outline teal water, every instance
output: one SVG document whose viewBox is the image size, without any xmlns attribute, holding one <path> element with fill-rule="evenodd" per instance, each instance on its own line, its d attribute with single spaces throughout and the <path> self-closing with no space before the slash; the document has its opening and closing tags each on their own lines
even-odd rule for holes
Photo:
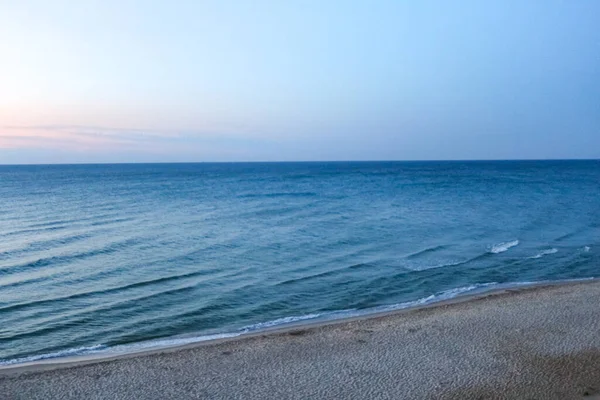
<svg viewBox="0 0 600 400">
<path fill-rule="evenodd" d="M 169 164 L 41 166 L 0 166 L 0 364 L 61 356 L 132 349 L 155 344 L 173 344 L 241 333 L 294 322 L 342 317 L 447 298 L 463 293 L 525 282 L 587 278 L 600 276 L 600 161 L 507 161 L 499 162 L 404 162 Z"/>
</svg>

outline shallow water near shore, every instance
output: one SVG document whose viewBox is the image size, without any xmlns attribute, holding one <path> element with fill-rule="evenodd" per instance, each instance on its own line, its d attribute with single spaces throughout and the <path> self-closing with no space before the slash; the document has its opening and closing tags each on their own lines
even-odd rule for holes
<svg viewBox="0 0 600 400">
<path fill-rule="evenodd" d="M 5 364 L 119 349 L 212 338 L 303 321 L 341 317 L 420 304 L 509 283 L 587 278 L 598 276 L 600 236 L 600 161 L 516 161 L 512 162 L 437 162 L 182 164 L 45 166 L 0 166 L 0 363 Z"/>
</svg>

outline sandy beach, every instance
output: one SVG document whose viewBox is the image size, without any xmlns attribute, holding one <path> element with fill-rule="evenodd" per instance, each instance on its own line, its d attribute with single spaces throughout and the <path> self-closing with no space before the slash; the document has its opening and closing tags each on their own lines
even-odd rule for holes
<svg viewBox="0 0 600 400">
<path fill-rule="evenodd" d="M 0 369 L 0 399 L 303 399 L 314 398 L 359 399 L 564 399 L 597 398 L 600 391 L 600 281 L 585 282 L 507 290 L 417 309 L 316 326 L 295 327 L 270 333 L 105 359 L 18 366 Z"/>
</svg>

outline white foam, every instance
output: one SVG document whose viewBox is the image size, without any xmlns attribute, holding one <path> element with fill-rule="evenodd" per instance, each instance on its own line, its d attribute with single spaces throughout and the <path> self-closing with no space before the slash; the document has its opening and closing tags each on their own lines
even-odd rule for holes
<svg viewBox="0 0 600 400">
<path fill-rule="evenodd" d="M 583 251 L 585 252 L 589 252 L 591 249 L 591 247 L 589 246 L 584 246 Z"/>
<path fill-rule="evenodd" d="M 390 305 L 376 307 L 371 309 L 364 310 L 358 315 L 366 315 L 375 312 L 381 312 L 399 310 L 438 302 L 451 299 L 468 293 L 481 290 L 498 285 L 495 281 L 488 283 L 475 284 L 467 286 L 451 289 L 413 301 Z"/>
<path fill-rule="evenodd" d="M 40 361 L 70 357 L 96 355 L 106 355 L 104 356 L 119 354 L 132 353 L 159 348 L 173 347 L 206 341 L 219 339 L 236 337 L 241 335 L 245 332 L 233 332 L 231 333 L 224 333 L 208 335 L 190 337 L 168 338 L 114 346 L 98 345 L 69 349 L 62 351 L 8 360 L 0 360 L 0 366 L 5 366 Z"/>
<path fill-rule="evenodd" d="M 511 248 L 516 246 L 520 243 L 519 240 L 514 240 L 512 241 L 506 242 L 493 245 L 489 251 L 491 253 L 496 254 L 504 252 Z"/>
<path fill-rule="evenodd" d="M 558 252 L 558 249 L 554 248 L 550 248 L 552 249 L 547 249 L 542 251 L 536 255 L 529 258 L 533 259 L 537 259 L 543 257 L 543 256 L 553 254 Z"/>
<path fill-rule="evenodd" d="M 161 339 L 154 340 L 123 345 L 114 346 L 106 349 L 105 353 L 127 353 L 136 352 L 158 348 L 179 346 L 206 341 L 213 340 L 236 337 L 242 335 L 244 332 L 232 332 L 228 333 L 223 333 L 207 335 L 187 337 L 181 337 Z"/>
<path fill-rule="evenodd" d="M 243 332 L 250 332 L 278 326 L 292 324 L 296 322 L 309 320 L 318 318 L 323 316 L 323 314 L 309 314 L 302 316 L 295 316 L 285 317 L 269 321 L 250 325 L 243 328 L 242 329 Z"/>
<path fill-rule="evenodd" d="M 74 348 L 55 352 L 8 360 L 0 360 L 0 366 L 4 366 L 45 360 L 47 359 L 60 358 L 78 355 L 86 355 L 93 354 L 101 352 L 108 347 L 104 345 L 94 345 L 94 346 Z"/>
</svg>

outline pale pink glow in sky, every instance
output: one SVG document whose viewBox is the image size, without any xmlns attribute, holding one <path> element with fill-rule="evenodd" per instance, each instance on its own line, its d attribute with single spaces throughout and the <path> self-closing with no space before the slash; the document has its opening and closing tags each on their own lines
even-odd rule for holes
<svg viewBox="0 0 600 400">
<path fill-rule="evenodd" d="M 216 155 L 230 159 L 252 159 L 253 154 L 244 147 L 249 142 L 243 137 L 220 132 L 209 133 L 198 131 L 174 131 L 143 129 L 128 129 L 104 127 L 64 125 L 42 125 L 38 126 L 0 126 L 0 150 L 15 151 L 30 151 L 44 154 L 43 163 L 70 162 L 96 162 L 114 157 L 121 157 L 125 154 L 135 157 L 134 162 L 151 162 L 157 160 L 177 161 L 181 158 L 192 160 L 200 158 L 208 160 L 215 159 Z M 250 143 L 264 148 L 269 146 L 269 142 L 264 140 Z"/>
<path fill-rule="evenodd" d="M 246 140 L 273 140 L 275 136 L 265 129 L 260 132 L 239 119 L 230 121 L 223 117 L 205 112 L 182 109 L 178 110 L 143 109 L 127 106 L 106 107 L 89 105 L 51 105 L 34 104 L 20 106 L 0 107 L 0 149 L 19 151 L 36 151 L 60 153 L 71 152 L 77 162 L 86 162 L 87 155 L 103 155 L 99 159 L 111 154 L 131 154 L 141 156 L 143 160 L 153 160 L 168 159 L 178 154 L 186 160 L 192 160 L 200 158 L 214 158 L 216 154 L 221 154 L 225 157 L 244 157 L 247 152 L 240 148 L 237 142 L 244 144 Z M 52 158 L 50 162 L 62 162 L 64 155 L 59 158 Z"/>
<path fill-rule="evenodd" d="M 83 134 L 68 129 L 64 130 L 48 129 L 41 127 L 0 127 L 0 148 L 10 149 L 23 148 L 47 148 L 67 149 L 79 151 L 104 149 L 105 150 L 120 146 L 132 146 L 136 144 L 136 141 L 108 134 Z"/>
</svg>

